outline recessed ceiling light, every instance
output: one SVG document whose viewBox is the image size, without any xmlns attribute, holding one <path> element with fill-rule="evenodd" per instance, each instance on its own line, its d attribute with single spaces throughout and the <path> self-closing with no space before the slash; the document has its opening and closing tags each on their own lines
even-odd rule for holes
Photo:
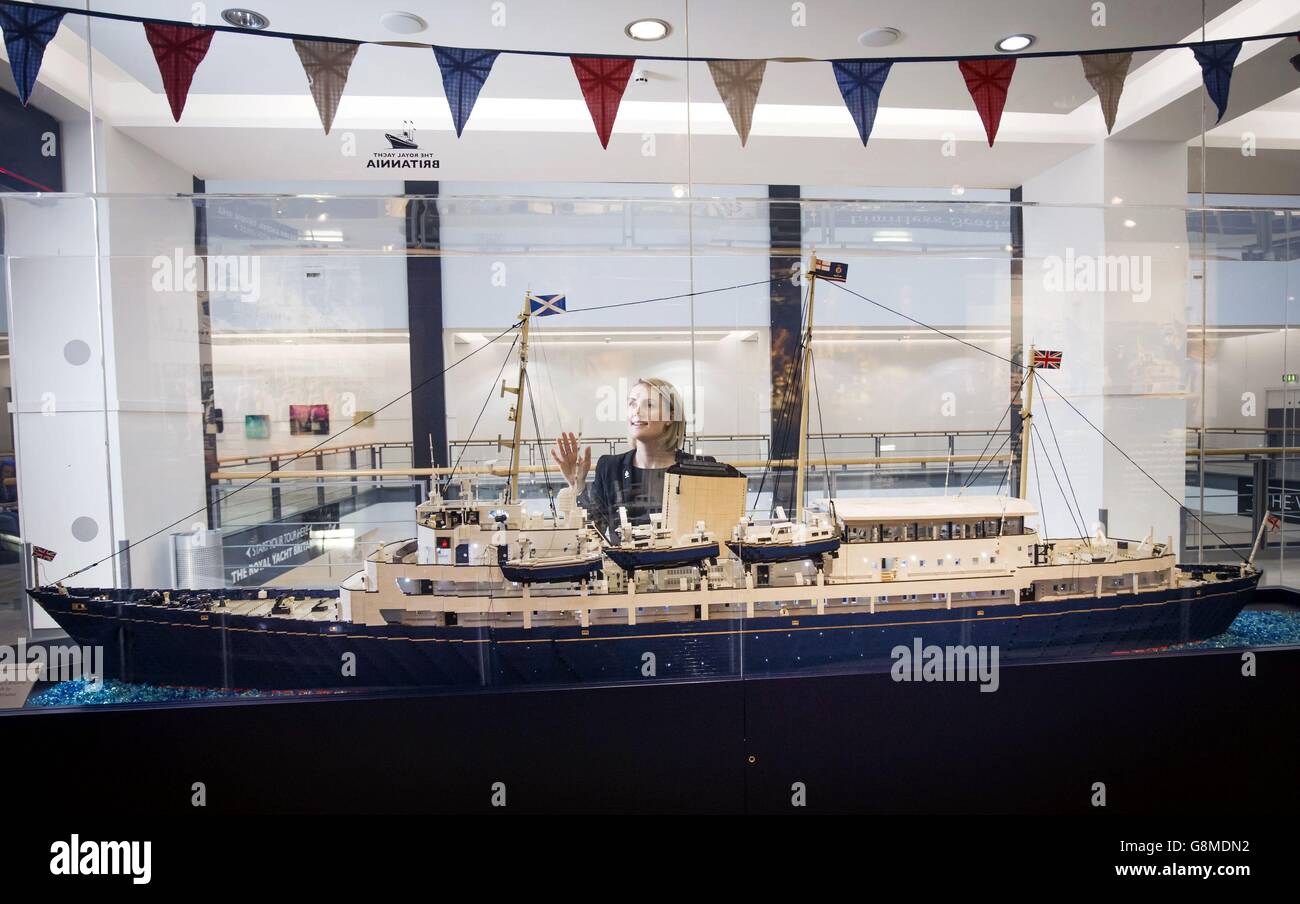
<svg viewBox="0 0 1300 904">
<path fill-rule="evenodd" d="M 995 46 L 996 49 L 1003 52 L 1014 52 L 1024 50 L 1034 43 L 1036 39 L 1033 35 L 1025 34 L 1013 34 L 998 41 Z"/>
<path fill-rule="evenodd" d="M 1122 224 L 1127 228 L 1133 228 L 1137 225 L 1135 220 L 1130 219 L 1125 219 Z"/>
<path fill-rule="evenodd" d="M 892 45 L 901 38 L 901 31 L 897 28 L 886 26 L 870 27 L 858 37 L 858 42 L 862 45 L 868 47 L 880 47 Z"/>
<path fill-rule="evenodd" d="M 380 23 L 389 31 L 399 34 L 414 34 L 424 31 L 427 27 L 427 22 L 419 16 L 412 13 L 400 11 L 389 11 L 380 16 Z"/>
<path fill-rule="evenodd" d="M 667 37 L 671 30 L 671 26 L 664 20 L 652 18 L 634 20 L 625 27 L 625 33 L 631 38 L 641 41 L 656 41 Z"/>
<path fill-rule="evenodd" d="M 252 10 L 240 8 L 229 8 L 222 11 L 221 15 L 223 20 L 233 26 L 253 30 L 259 30 L 266 29 L 270 23 L 268 18 L 262 14 Z"/>
</svg>

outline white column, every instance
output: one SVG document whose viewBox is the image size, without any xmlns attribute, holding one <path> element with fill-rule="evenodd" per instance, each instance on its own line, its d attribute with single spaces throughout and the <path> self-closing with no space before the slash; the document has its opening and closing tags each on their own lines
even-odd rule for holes
<svg viewBox="0 0 1300 904">
<path fill-rule="evenodd" d="M 80 586 L 114 586 L 121 579 L 116 554 L 120 541 L 134 542 L 176 520 L 205 506 L 195 291 L 154 291 L 154 258 L 193 255 L 193 213 L 190 203 L 172 198 L 30 201 L 11 197 L 6 200 L 6 227 L 16 443 L 24 540 L 56 550 L 59 558 L 43 568 L 43 578 L 56 579 L 101 559 L 110 559 L 69 582 Z M 118 131 L 101 126 L 98 131 L 99 192 L 169 195 L 192 191 L 191 177 Z M 171 578 L 166 531 L 130 551 L 130 573 L 134 586 L 166 586 Z M 89 127 L 69 124 L 63 140 L 70 192 L 89 192 Z M 43 612 L 34 610 L 33 627 L 55 627 Z M 202 511 L 176 529 L 207 518 Z"/>
<path fill-rule="evenodd" d="M 1025 183 L 1024 200 L 1038 204 L 1025 209 L 1024 344 L 1064 351 L 1063 370 L 1041 375 L 1178 500 L 1182 498 L 1184 478 L 1187 262 L 1186 218 L 1187 154 L 1184 143 L 1108 140 L 1092 146 Z M 1052 537 L 1090 532 L 1101 508 L 1107 509 L 1110 536 L 1140 539 L 1154 524 L 1158 533 L 1177 533 L 1180 523 L 1177 505 L 1041 383 L 1035 394 L 1033 452 L 1028 484 L 1030 498 L 1040 502 Z M 1085 522 L 1076 529 L 1044 455 L 1050 452 L 1067 495 L 1071 491 L 1059 469 L 1058 442 Z M 1044 401 L 1055 429 L 1056 443 L 1051 436 Z"/>
</svg>

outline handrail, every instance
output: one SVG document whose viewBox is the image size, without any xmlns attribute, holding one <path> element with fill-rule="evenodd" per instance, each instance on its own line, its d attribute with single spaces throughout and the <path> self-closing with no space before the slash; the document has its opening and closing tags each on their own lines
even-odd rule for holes
<svg viewBox="0 0 1300 904">
<path fill-rule="evenodd" d="M 250 463 L 264 461 L 270 461 L 300 456 L 304 459 L 309 457 L 370 448 L 411 447 L 411 442 L 395 441 L 376 441 L 373 442 L 315 449 L 281 451 L 262 453 L 256 455 L 217 457 L 218 464 L 238 463 Z"/>
<path fill-rule="evenodd" d="M 506 477 L 508 468 L 463 465 L 458 468 L 442 467 L 420 468 L 334 470 L 266 471 L 261 473 L 236 471 L 215 471 L 210 474 L 212 480 L 236 480 L 271 476 L 277 480 L 315 480 L 325 478 L 365 478 L 446 476 L 452 474 Z M 834 466 L 891 464 L 928 464 L 967 463 L 983 461 L 1009 461 L 1012 457 L 1008 452 L 991 456 L 972 454 L 921 456 L 845 457 L 820 458 L 810 463 L 813 468 L 823 464 Z M 743 459 L 728 462 L 738 469 L 757 469 L 765 467 L 794 467 L 796 459 L 784 459 L 769 461 L 765 459 Z M 554 474 L 560 479 L 554 466 L 520 466 L 521 473 Z"/>
<path fill-rule="evenodd" d="M 372 478 L 446 476 L 452 474 L 507 477 L 507 470 L 500 467 L 472 465 L 462 465 L 458 468 L 443 467 L 425 468 L 301 470 L 272 470 L 263 472 L 219 470 L 209 473 L 213 481 L 271 477 L 277 480 L 314 480 L 326 478 Z M 841 467 L 855 465 L 968 463 L 988 460 L 1005 462 L 1013 459 L 1012 453 L 1001 453 L 990 456 L 973 454 L 918 456 L 848 456 L 810 461 L 810 466 L 828 465 Z M 1225 457 L 1259 455 L 1300 454 L 1300 446 L 1252 447 L 1204 450 L 1205 457 Z M 788 468 L 795 466 L 795 460 L 739 459 L 728 462 L 739 469 L 756 469 L 766 467 Z M 520 467 L 521 473 L 533 474 L 556 473 L 553 466 L 528 465 Z M 1202 454 L 1199 449 L 1186 449 L 1185 457 L 1194 458 Z"/>
</svg>

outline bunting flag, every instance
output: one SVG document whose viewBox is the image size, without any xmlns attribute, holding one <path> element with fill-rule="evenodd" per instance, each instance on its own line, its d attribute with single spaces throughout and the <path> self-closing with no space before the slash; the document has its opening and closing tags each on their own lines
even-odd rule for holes
<svg viewBox="0 0 1300 904">
<path fill-rule="evenodd" d="M 1097 94 L 1100 101 L 1108 135 L 1112 132 L 1117 113 L 1118 105 L 1132 58 L 1132 53 L 1108 53 L 1081 56 L 1085 77 Z"/>
<path fill-rule="evenodd" d="M 350 68 L 360 45 L 356 43 L 302 40 L 295 39 L 293 43 L 307 77 L 311 94 L 317 107 L 325 133 L 329 133 L 346 84 Z"/>
<path fill-rule="evenodd" d="M 841 94 L 858 130 L 862 143 L 866 145 L 873 128 L 882 89 L 891 69 L 892 61 L 859 60 L 832 63 L 833 69 Z"/>
<path fill-rule="evenodd" d="M 26 106 L 36 82 L 45 49 L 59 28 L 64 13 L 15 3 L 0 3 L 0 24 L 20 100 Z"/>
<path fill-rule="evenodd" d="M 620 104 L 635 65 L 635 60 L 630 58 L 593 57 L 570 56 L 571 61 L 603 148 L 607 147 Z"/>
<path fill-rule="evenodd" d="M 708 66 L 719 94 L 739 136 L 743 147 L 746 143 L 751 129 L 753 113 L 765 71 L 767 60 L 727 60 L 708 62 Z"/>
<path fill-rule="evenodd" d="M 179 122 L 196 69 L 206 56 L 214 34 L 213 30 L 197 27 L 151 23 L 144 23 L 144 29 L 158 65 L 164 88 L 175 121 Z"/>
<path fill-rule="evenodd" d="M 456 48 L 435 46 L 433 50 L 441 73 L 444 91 L 451 111 L 456 133 L 459 138 L 500 51 Z"/>
<path fill-rule="evenodd" d="M 1205 87 L 1218 112 L 1216 123 L 1222 120 L 1227 108 L 1230 82 L 1235 61 L 1242 47 L 1242 41 L 1225 41 L 1198 45 L 1191 48 L 1202 70 Z"/>
<path fill-rule="evenodd" d="M 1016 58 L 996 59 L 960 60 L 959 66 L 986 131 L 989 147 L 993 146 L 1007 97 L 1008 90 L 1016 64 Z"/>
</svg>

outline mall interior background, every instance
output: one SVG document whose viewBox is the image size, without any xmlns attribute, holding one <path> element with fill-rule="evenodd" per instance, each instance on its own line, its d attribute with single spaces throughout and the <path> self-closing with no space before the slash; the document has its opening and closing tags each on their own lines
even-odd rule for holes
<svg viewBox="0 0 1300 904">
<path fill-rule="evenodd" d="M 373 543 L 410 536 L 413 505 L 428 485 L 405 468 L 498 460 L 508 404 L 495 396 L 508 343 L 488 341 L 515 321 L 525 292 L 565 292 L 573 314 L 537 322 L 531 376 L 540 436 L 578 431 L 602 453 L 622 442 L 625 390 L 642 375 L 671 379 L 688 399 L 692 447 L 723 458 L 763 459 L 771 452 L 774 349 L 781 340 L 771 269 L 820 253 L 849 263 L 853 293 L 828 285 L 818 291 L 813 458 L 970 455 L 1004 442 L 1015 358 L 1029 345 L 1063 350 L 1065 366 L 1050 382 L 1170 493 L 1163 493 L 1052 393 L 1044 393 L 1053 431 L 1030 479 L 1048 534 L 1073 535 L 1076 515 L 1119 536 L 1176 536 L 1189 560 L 1230 554 L 1172 501 L 1180 499 L 1229 543 L 1248 547 L 1258 520 L 1249 482 L 1265 472 L 1277 506 L 1292 510 L 1288 412 L 1294 410 L 1298 350 L 1288 324 L 1300 281 L 1300 74 L 1289 63 L 1296 41 L 1250 44 L 1236 65 L 1228 114 L 1218 125 L 1188 51 L 1137 53 L 1112 136 L 1075 57 L 1025 61 L 1015 75 L 997 144 L 990 148 L 953 63 L 916 64 L 890 78 L 870 145 L 862 147 L 826 64 L 770 64 L 748 143 L 741 147 L 704 64 L 651 60 L 626 94 L 608 150 L 600 148 L 566 59 L 502 56 L 462 137 L 455 136 L 429 51 L 367 45 L 358 55 L 331 134 L 324 135 L 290 43 L 222 32 L 197 74 L 183 119 L 174 124 L 139 24 L 69 17 L 50 47 L 30 107 L 18 105 L 6 65 L 0 78 L 0 113 L 10 158 L 48 182 L 3 184 L 3 383 L 10 414 L 0 425 L 6 468 L 6 636 L 50 627 L 23 602 L 24 542 L 56 550 L 59 576 L 106 558 L 77 579 L 91 585 L 171 586 L 174 533 L 197 528 L 237 560 L 268 525 L 337 520 L 302 558 L 240 580 L 330 586 L 352 571 Z M 533 46 L 542 34 L 560 49 L 635 54 L 622 24 L 648 14 L 675 24 L 659 54 L 720 54 L 851 55 L 862 14 L 848 1 L 816 4 L 805 27 L 791 27 L 789 3 L 756 3 L 743 24 L 719 3 L 581 3 L 547 26 L 527 4 L 510 4 L 506 27 L 491 24 L 489 4 L 426 11 L 440 42 L 461 46 Z M 1109 2 L 1107 26 L 1092 25 L 1087 4 L 1022 0 L 936 22 L 918 4 L 889 1 L 871 13 L 902 28 L 908 54 L 966 53 L 1012 31 L 1035 32 L 1046 47 L 1124 46 L 1300 28 L 1300 9 L 1266 0 L 1200 3 Z M 962 485 L 970 467 L 879 463 L 832 468 L 838 493 L 906 493 Z M 262 5 L 278 29 L 389 39 L 374 3 L 315 3 L 310 14 L 283 2 Z M 440 163 L 405 182 L 365 164 L 407 120 Z M 1053 267 L 1089 255 L 1138 259 L 1146 278 L 1112 288 L 1052 282 Z M 392 474 L 260 482 L 213 506 L 279 457 L 291 470 L 387 469 Z M 255 266 L 229 286 L 185 281 L 202 253 Z M 1297 584 L 1291 522 L 1266 557 L 1266 583 Z M 328 433 L 293 432 L 289 406 L 328 406 Z M 101 5 L 188 20 L 189 3 Z M 975 491 L 992 492 L 1008 469 L 1004 459 L 981 475 Z M 552 472 L 531 477 L 529 497 L 542 506 Z M 350 426 L 323 454 L 287 460 Z M 428 388 L 422 376 L 464 359 Z M 815 465 L 813 493 L 829 480 Z"/>
</svg>

